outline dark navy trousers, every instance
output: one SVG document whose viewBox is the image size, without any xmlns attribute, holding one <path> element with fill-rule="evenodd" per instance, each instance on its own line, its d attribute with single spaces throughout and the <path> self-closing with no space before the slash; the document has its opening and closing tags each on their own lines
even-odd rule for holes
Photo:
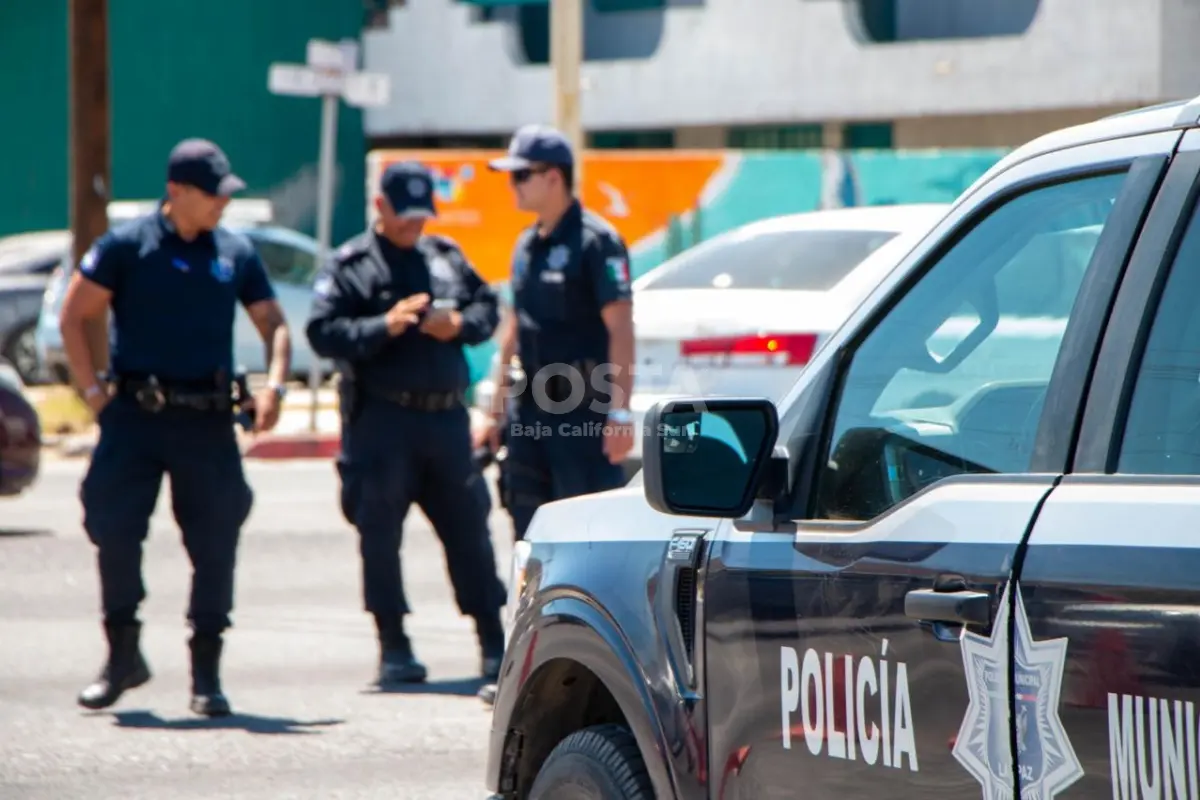
<svg viewBox="0 0 1200 800">
<path fill-rule="evenodd" d="M 621 487 L 626 483 L 623 465 L 610 463 L 603 451 L 603 427 L 607 418 L 605 414 L 583 409 L 564 414 L 547 413 L 530 404 L 518 404 L 505 432 L 507 455 L 504 464 L 505 475 L 506 507 L 513 521 L 515 539 L 523 539 L 536 510 L 544 503 Z"/>
<path fill-rule="evenodd" d="M 80 490 L 86 532 L 97 549 L 103 608 L 108 622 L 132 622 L 146 594 L 142 576 L 142 549 L 165 475 L 169 476 L 173 512 L 193 569 L 191 595 L 187 618 L 198 633 L 218 634 L 229 627 L 234 598 L 234 573 L 240 530 L 251 510 L 254 496 L 246 481 L 231 415 L 169 408 L 155 414 L 144 410 L 128 397 L 117 396 L 102 411 L 98 420 L 100 436 Z"/>
<path fill-rule="evenodd" d="M 462 407 L 437 412 L 408 409 L 382 399 L 366 398 L 357 417 L 343 429 L 342 453 L 338 461 L 343 516 L 358 529 L 362 562 L 364 605 L 371 614 L 387 617 L 410 613 L 403 586 L 400 550 L 404 520 L 415 502 L 433 527 L 444 547 L 449 575 L 459 610 L 465 615 L 476 616 L 495 613 L 505 603 L 505 589 L 499 577 L 488 525 L 491 501 L 487 485 L 472 456 L 468 410 Z"/>
</svg>

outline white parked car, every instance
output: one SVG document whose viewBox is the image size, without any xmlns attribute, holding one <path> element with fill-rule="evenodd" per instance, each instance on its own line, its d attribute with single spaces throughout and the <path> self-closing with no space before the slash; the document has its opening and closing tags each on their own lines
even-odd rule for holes
<svg viewBox="0 0 1200 800">
<path fill-rule="evenodd" d="M 816 351 L 896 265 L 945 214 L 948 204 L 907 204 L 804 212 L 751 223 L 710 239 L 661 264 L 635 281 L 636 373 L 631 405 L 639 431 L 647 409 L 660 400 L 683 396 L 762 396 L 780 400 Z M 630 474 L 641 467 L 640 435 L 626 467 Z"/>
<path fill-rule="evenodd" d="M 292 376 L 306 378 L 313 364 L 318 363 L 303 332 L 312 301 L 311 289 L 315 273 L 318 244 L 313 238 L 286 228 L 237 220 L 225 226 L 249 237 L 259 252 L 292 331 Z M 56 244 L 64 256 L 46 288 L 36 331 L 36 347 L 43 377 L 66 383 L 68 372 L 59 329 L 59 312 L 73 269 L 70 259 L 71 235 L 69 231 L 53 231 L 58 237 Z M 239 308 L 236 317 L 234 362 L 250 373 L 266 372 L 266 351 L 259 335 L 243 308 Z M 327 363 L 322 366 L 322 374 L 329 374 L 332 368 Z"/>
</svg>

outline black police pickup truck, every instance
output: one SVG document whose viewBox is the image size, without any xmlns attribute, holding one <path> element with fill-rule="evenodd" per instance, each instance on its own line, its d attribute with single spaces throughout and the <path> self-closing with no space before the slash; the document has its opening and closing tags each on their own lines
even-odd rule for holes
<svg viewBox="0 0 1200 800">
<path fill-rule="evenodd" d="M 975 183 L 814 358 L 780 408 L 757 399 L 691 399 L 658 406 L 646 422 L 642 484 L 542 508 L 515 557 L 510 637 L 494 708 L 487 781 L 496 798 L 813 798 L 1200 799 L 1200 183 L 1200 100 L 1124 114 L 1045 136 L 1013 152 Z"/>
</svg>

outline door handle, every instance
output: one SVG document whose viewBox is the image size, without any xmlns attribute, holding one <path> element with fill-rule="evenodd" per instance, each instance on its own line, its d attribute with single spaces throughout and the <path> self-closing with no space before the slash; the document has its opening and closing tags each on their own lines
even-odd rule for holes
<svg viewBox="0 0 1200 800">
<path fill-rule="evenodd" d="M 987 593 L 962 590 L 958 591 L 939 591 L 923 589 L 909 591 L 905 597 L 905 612 L 906 616 L 923 621 L 968 624 L 986 626 L 991 620 L 991 599 Z"/>
</svg>

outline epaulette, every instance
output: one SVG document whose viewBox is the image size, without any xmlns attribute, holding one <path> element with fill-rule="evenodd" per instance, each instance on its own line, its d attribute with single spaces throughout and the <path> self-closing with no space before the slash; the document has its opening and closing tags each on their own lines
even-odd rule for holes
<svg viewBox="0 0 1200 800">
<path fill-rule="evenodd" d="M 370 252 L 368 241 L 362 237 L 357 237 L 348 241 L 342 245 L 334 252 L 333 261 L 340 266 L 348 265 L 357 262 Z"/>
<path fill-rule="evenodd" d="M 616 227 L 610 220 L 591 210 L 585 209 L 582 218 L 584 227 L 591 228 L 593 232 L 616 238 L 620 238 L 620 234 Z"/>
<path fill-rule="evenodd" d="M 425 234 L 425 236 L 437 249 L 440 253 L 461 253 L 461 247 L 451 238 L 441 234 Z"/>
</svg>

